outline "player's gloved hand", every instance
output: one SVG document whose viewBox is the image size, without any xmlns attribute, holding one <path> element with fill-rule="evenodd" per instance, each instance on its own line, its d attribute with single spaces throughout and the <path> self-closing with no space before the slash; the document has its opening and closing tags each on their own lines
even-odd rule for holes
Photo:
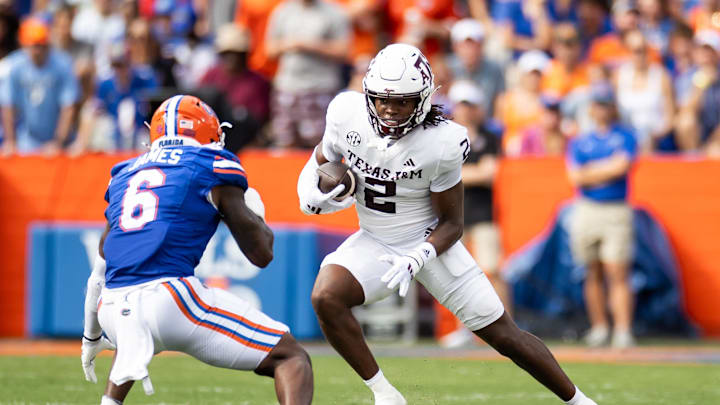
<svg viewBox="0 0 720 405">
<path fill-rule="evenodd" d="M 316 186 L 308 189 L 301 198 L 301 209 L 306 215 L 319 214 L 326 214 L 336 212 L 351 207 L 355 202 L 355 198 L 350 196 L 340 201 L 335 201 L 334 198 L 341 194 L 345 189 L 345 185 L 340 184 L 328 193 L 324 193 Z"/>
<path fill-rule="evenodd" d="M 258 192 L 254 189 L 249 187 L 244 194 L 245 203 L 248 208 L 254 213 L 263 219 L 263 222 L 265 219 L 265 208 L 261 198 Z"/>
<path fill-rule="evenodd" d="M 114 351 L 115 347 L 104 335 L 95 340 L 91 340 L 83 336 L 82 340 L 81 361 L 86 380 L 93 383 L 97 383 L 97 378 L 94 370 L 95 364 L 95 358 L 101 351 L 109 349 Z"/>
<path fill-rule="evenodd" d="M 351 196 L 346 198 L 339 202 L 333 199 L 341 194 L 345 189 L 345 185 L 339 185 L 328 193 L 324 193 L 318 189 L 319 177 L 317 170 L 319 166 L 316 157 L 316 149 L 313 153 L 301 172 L 298 179 L 297 192 L 299 199 L 301 211 L 307 215 L 332 213 L 351 207 L 355 202 L 355 198 Z"/>
<path fill-rule="evenodd" d="M 381 281 L 387 284 L 388 289 L 394 290 L 399 284 L 399 295 L 405 298 L 411 282 L 417 274 L 425 265 L 428 262 L 436 257 L 436 251 L 433 245 L 428 242 L 424 242 L 414 249 L 401 256 L 397 255 L 383 255 L 379 257 L 379 260 L 389 263 L 392 267 L 381 277 Z"/>
</svg>

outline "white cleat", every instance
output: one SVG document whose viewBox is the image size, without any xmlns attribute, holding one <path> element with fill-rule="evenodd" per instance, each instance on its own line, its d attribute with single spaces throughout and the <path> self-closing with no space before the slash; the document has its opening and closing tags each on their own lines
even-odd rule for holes
<svg viewBox="0 0 720 405">
<path fill-rule="evenodd" d="M 634 338 L 630 332 L 626 331 L 622 331 L 613 333 L 612 339 L 611 346 L 616 349 L 627 349 L 635 346 L 635 342 Z"/>
<path fill-rule="evenodd" d="M 609 336 L 609 331 L 607 327 L 592 327 L 589 331 L 584 338 L 585 343 L 590 347 L 598 347 L 602 346 L 606 344 Z"/>
<path fill-rule="evenodd" d="M 375 405 L 407 405 L 407 402 L 400 392 L 396 390 L 393 392 L 386 392 L 379 394 L 375 394 Z"/>
</svg>

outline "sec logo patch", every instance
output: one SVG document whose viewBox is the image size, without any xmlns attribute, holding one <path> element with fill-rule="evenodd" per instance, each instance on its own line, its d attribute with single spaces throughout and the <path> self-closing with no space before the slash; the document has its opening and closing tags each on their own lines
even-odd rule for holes
<svg viewBox="0 0 720 405">
<path fill-rule="evenodd" d="M 350 131 L 352 132 L 347 133 L 346 138 L 347 142 L 352 146 L 359 146 L 361 142 L 361 137 L 359 133 L 355 131 Z"/>
</svg>

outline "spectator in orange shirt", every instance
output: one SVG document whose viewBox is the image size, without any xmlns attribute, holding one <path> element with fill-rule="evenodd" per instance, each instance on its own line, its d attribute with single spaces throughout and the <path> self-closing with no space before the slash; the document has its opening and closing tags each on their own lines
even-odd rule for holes
<svg viewBox="0 0 720 405">
<path fill-rule="evenodd" d="M 552 48 L 554 56 L 543 75 L 542 86 L 543 93 L 551 95 L 557 98 L 564 98 L 567 94 L 579 89 L 586 88 L 590 83 L 590 69 L 589 65 L 581 60 L 581 47 L 579 35 L 575 27 L 572 24 L 564 23 L 557 26 L 555 29 Z"/>
<path fill-rule="evenodd" d="M 235 13 L 235 22 L 249 31 L 251 40 L 248 67 L 253 70 L 262 74 L 269 79 L 273 77 L 277 68 L 277 61 L 272 59 L 267 56 L 265 41 L 266 41 L 266 31 L 269 18 L 272 10 L 284 0 L 238 0 Z"/>
<path fill-rule="evenodd" d="M 720 0 L 702 0 L 688 12 L 688 20 L 689 24 L 696 33 L 705 30 L 714 30 L 720 32 Z"/>
<path fill-rule="evenodd" d="M 378 33 L 381 27 L 381 16 L 380 12 L 381 4 L 381 0 L 330 0 L 344 8 L 350 20 L 352 27 L 352 36 L 349 54 L 350 61 L 356 61 L 358 58 L 363 59 L 365 55 L 374 55 L 379 51 L 378 40 Z"/>
<path fill-rule="evenodd" d="M 495 110 L 496 117 L 504 127 L 502 143 L 504 153 L 508 155 L 514 155 L 518 153 L 521 147 L 521 136 L 524 129 L 535 122 L 540 118 L 542 107 L 540 100 L 542 75 L 548 65 L 549 59 L 543 51 L 534 50 L 523 53 L 516 64 L 520 75 L 518 84 L 512 89 L 505 92 L 498 98 Z"/>
<path fill-rule="evenodd" d="M 631 54 L 624 44 L 624 37 L 626 33 L 639 27 L 639 12 L 632 2 L 625 0 L 619 0 L 613 6 L 612 10 L 613 24 L 616 31 L 605 35 L 593 41 L 590 47 L 589 54 L 589 61 L 594 64 L 607 68 L 613 69 L 631 58 Z M 660 54 L 655 48 L 648 49 L 650 59 L 655 62 L 660 61 Z"/>
</svg>

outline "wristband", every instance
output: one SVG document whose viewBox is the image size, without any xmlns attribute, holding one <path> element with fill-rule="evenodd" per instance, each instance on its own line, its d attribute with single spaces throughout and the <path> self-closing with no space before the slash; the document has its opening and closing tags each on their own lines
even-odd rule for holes
<svg viewBox="0 0 720 405">
<path fill-rule="evenodd" d="M 84 339 L 91 342 L 99 341 L 102 337 L 102 334 L 97 337 L 98 338 L 93 339 L 89 338 L 83 334 L 83 339 Z"/>
<path fill-rule="evenodd" d="M 420 269 L 427 263 L 431 260 L 437 257 L 436 249 L 431 243 L 427 242 L 423 242 L 410 252 L 406 255 L 417 261 Z"/>
</svg>

